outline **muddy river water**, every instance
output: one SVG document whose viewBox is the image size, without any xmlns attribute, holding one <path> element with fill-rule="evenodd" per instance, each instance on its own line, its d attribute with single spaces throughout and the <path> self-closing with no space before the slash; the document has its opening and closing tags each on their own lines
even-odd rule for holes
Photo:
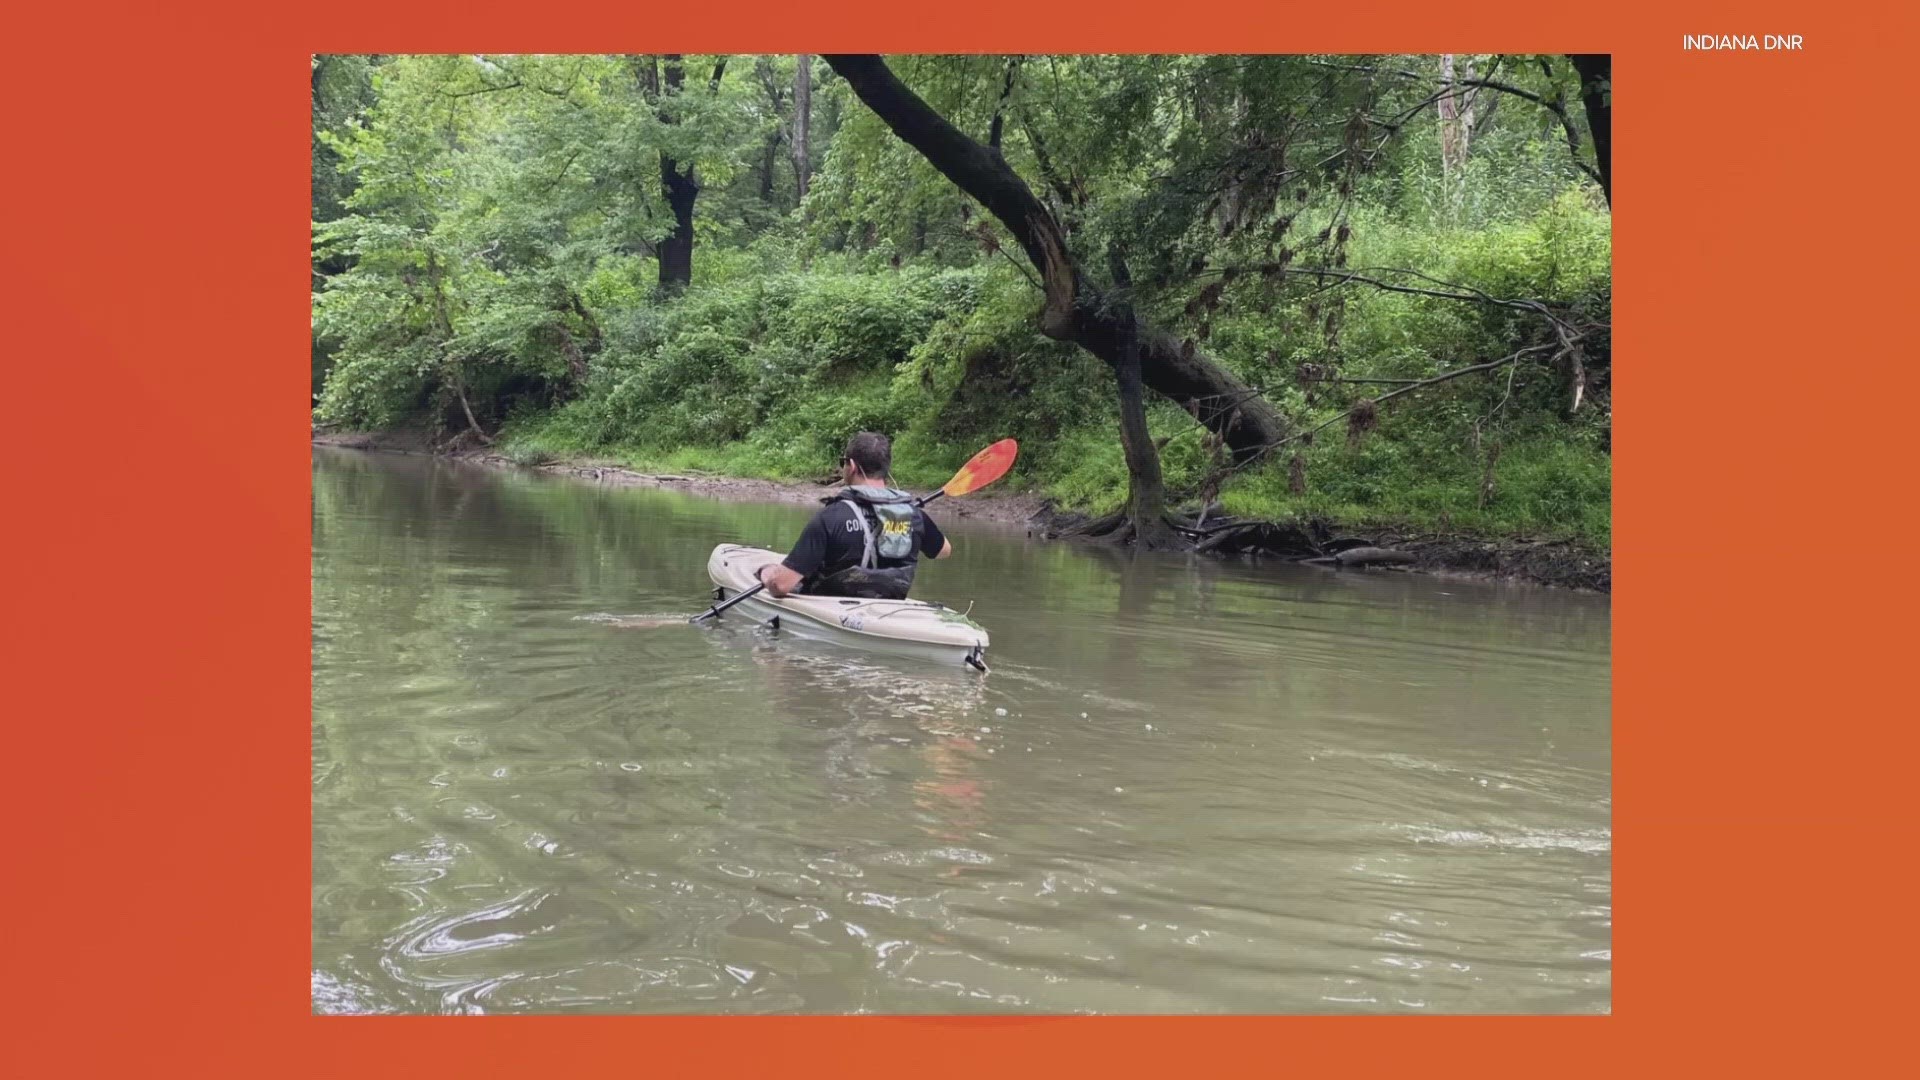
<svg viewBox="0 0 1920 1080">
<path fill-rule="evenodd" d="M 525 475 L 418 457 L 316 448 L 313 467 L 312 990 L 314 1011 L 428 1013 L 1598 1013 L 1611 1007 L 1610 607 L 1606 597 L 1420 576 L 1124 554 L 1028 538 L 1021 528 L 950 523 L 956 556 L 922 568 L 915 595 L 965 608 L 993 633 L 987 677 L 763 633 L 737 620 L 713 629 L 644 620 L 701 609 L 708 552 L 721 541 L 786 548 L 807 510 Z"/>
</svg>

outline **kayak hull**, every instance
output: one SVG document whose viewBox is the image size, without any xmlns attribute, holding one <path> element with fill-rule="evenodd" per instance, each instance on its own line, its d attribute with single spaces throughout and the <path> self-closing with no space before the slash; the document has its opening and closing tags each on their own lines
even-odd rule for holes
<svg viewBox="0 0 1920 1080">
<path fill-rule="evenodd" d="M 767 623 L 777 618 L 779 632 L 985 671 L 984 654 L 990 640 L 986 630 L 961 614 L 936 603 L 914 600 L 871 600 L 841 597 L 796 595 L 777 599 L 764 591 L 739 603 L 726 614 L 739 612 L 756 622 Z M 727 543 L 714 548 L 707 569 L 722 601 L 757 585 L 759 568 L 782 561 L 779 552 Z"/>
</svg>

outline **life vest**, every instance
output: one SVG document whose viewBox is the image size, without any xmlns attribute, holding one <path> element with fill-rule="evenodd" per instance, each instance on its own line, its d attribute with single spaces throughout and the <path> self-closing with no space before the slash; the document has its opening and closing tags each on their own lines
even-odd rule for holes
<svg viewBox="0 0 1920 1080">
<path fill-rule="evenodd" d="M 894 489 L 865 486 L 852 486 L 823 501 L 830 503 L 844 501 L 853 508 L 853 517 L 864 534 L 862 568 L 876 568 L 879 559 L 902 560 L 912 557 L 915 542 L 914 528 L 916 509 L 911 495 Z"/>
</svg>

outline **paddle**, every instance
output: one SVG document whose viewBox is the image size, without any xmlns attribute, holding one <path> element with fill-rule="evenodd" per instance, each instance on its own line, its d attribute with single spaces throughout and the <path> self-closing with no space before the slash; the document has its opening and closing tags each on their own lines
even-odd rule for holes
<svg viewBox="0 0 1920 1080">
<path fill-rule="evenodd" d="M 914 500 L 913 506 L 922 507 L 944 495 L 961 496 L 978 490 L 1000 479 L 1012 467 L 1018 451 L 1016 439 L 1005 439 L 991 445 L 974 456 L 939 490 Z M 766 587 L 762 581 L 688 621 L 694 623 L 720 614 L 729 608 L 763 591 Z"/>
</svg>

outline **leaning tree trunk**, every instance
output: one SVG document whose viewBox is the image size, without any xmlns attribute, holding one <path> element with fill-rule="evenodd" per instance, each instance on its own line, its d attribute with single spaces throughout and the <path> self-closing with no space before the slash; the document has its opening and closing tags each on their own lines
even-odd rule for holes
<svg viewBox="0 0 1920 1080">
<path fill-rule="evenodd" d="M 1108 261 L 1115 288 L 1112 318 L 1115 334 L 1107 350 L 1115 357 L 1110 363 L 1116 379 L 1120 433 L 1130 482 L 1126 512 L 1129 536 L 1137 545 L 1149 549 L 1178 547 L 1177 537 L 1166 523 L 1164 478 L 1159 457 L 1148 427 L 1142 374 L 1139 320 L 1131 302 L 1132 278 L 1122 247 L 1116 241 L 1108 247 Z"/>
<path fill-rule="evenodd" d="M 797 54 L 796 59 L 796 77 L 794 87 L 795 102 L 791 146 L 799 202 L 804 203 L 808 192 L 810 177 L 810 150 L 809 143 L 812 58 L 810 54 Z"/>
<path fill-rule="evenodd" d="M 777 153 L 781 137 L 777 132 L 768 136 L 763 145 L 763 151 L 760 169 L 759 197 L 763 203 L 770 205 L 776 203 L 774 195 Z"/>
<path fill-rule="evenodd" d="M 464 359 L 448 349 L 447 344 L 454 336 L 449 307 L 439 260 L 429 251 L 426 264 L 430 290 L 433 300 L 433 321 L 439 337 L 443 371 L 448 384 L 454 392 L 471 432 L 483 444 L 490 445 L 493 441 L 485 432 L 477 420 L 465 391 Z"/>
<path fill-rule="evenodd" d="M 776 184 L 778 153 L 781 144 L 789 138 L 789 132 L 782 126 L 776 126 L 764 139 L 760 175 L 759 193 L 762 202 L 771 206 L 776 203 L 774 192 Z M 761 56 L 756 59 L 755 71 L 767 96 L 767 102 L 772 114 L 777 117 L 786 113 L 786 89 L 775 76 L 771 56 Z"/>
<path fill-rule="evenodd" d="M 663 294 L 679 293 L 691 284 L 694 238 L 693 223 L 694 209 L 701 189 L 691 162 L 683 164 L 663 151 L 659 158 L 662 193 L 674 219 L 674 230 L 656 247 L 658 262 L 658 287 Z M 643 91 L 655 102 L 658 117 L 663 124 L 677 124 L 677 119 L 665 102 L 681 93 L 684 85 L 684 64 L 681 54 L 667 54 L 664 58 L 664 86 L 655 71 L 654 63 L 650 58 L 644 65 L 636 64 Z M 726 60 L 723 56 L 717 63 L 708 81 L 708 92 L 717 93 L 726 65 Z"/>
<path fill-rule="evenodd" d="M 1610 104 L 1611 84 L 1611 54 L 1569 54 L 1580 80 L 1580 90 L 1589 126 L 1604 195 L 1611 206 L 1611 177 L 1610 160 L 1611 138 Z"/>
<path fill-rule="evenodd" d="M 662 192 L 675 222 L 673 230 L 657 245 L 658 287 L 664 295 L 682 291 L 691 284 L 693 237 L 692 220 L 699 189 L 691 163 L 683 171 L 677 160 L 663 152 L 658 158 Z M 666 56 L 664 96 L 675 96 L 681 92 L 684 84 L 684 68 L 680 54 L 670 54 Z M 659 111 L 662 122 L 673 123 L 671 115 L 663 104 Z"/>
<path fill-rule="evenodd" d="M 683 172 L 675 159 L 662 154 L 660 160 L 660 171 L 662 188 L 674 220 L 674 230 L 658 244 L 658 286 L 662 293 L 672 294 L 684 291 L 691 283 L 694 238 L 693 219 L 695 205 L 700 189 L 690 164 Z"/>
<path fill-rule="evenodd" d="M 1440 132 L 1442 173 L 1445 182 L 1448 213 L 1458 216 L 1465 203 L 1465 172 L 1469 155 L 1474 117 L 1472 95 L 1460 85 L 1475 78 L 1471 57 L 1442 54 L 1440 63 L 1443 92 L 1436 103 Z"/>
<path fill-rule="evenodd" d="M 897 79 L 879 56 L 841 54 L 822 57 L 878 117 L 944 175 L 995 215 L 1015 238 L 1040 274 L 1044 297 L 1039 327 L 1048 337 L 1077 344 L 1117 370 L 1122 361 L 1119 315 L 1081 275 L 1059 222 L 999 153 L 966 136 Z M 1287 425 L 1275 408 L 1234 375 L 1191 344 L 1137 323 L 1131 334 L 1137 341 L 1140 378 L 1143 386 L 1183 405 L 1195 418 L 1224 439 L 1239 460 L 1287 437 Z"/>
<path fill-rule="evenodd" d="M 1116 380 L 1122 443 L 1129 474 L 1129 491 L 1127 511 L 1134 543 L 1147 549 L 1163 549 L 1178 546 L 1176 536 L 1166 524 L 1164 480 L 1160 460 L 1148 430 L 1137 323 L 1128 311 L 1120 328 L 1115 348 L 1121 359 L 1113 368 Z"/>
</svg>

